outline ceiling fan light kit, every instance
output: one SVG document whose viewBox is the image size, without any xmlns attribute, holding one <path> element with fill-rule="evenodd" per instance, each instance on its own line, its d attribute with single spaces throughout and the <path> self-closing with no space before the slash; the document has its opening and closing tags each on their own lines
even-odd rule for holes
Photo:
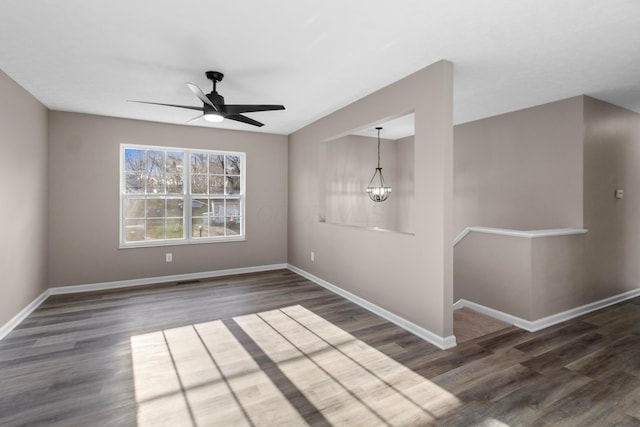
<svg viewBox="0 0 640 427">
<path fill-rule="evenodd" d="M 211 113 L 205 113 L 204 115 L 204 119 L 210 122 L 217 123 L 222 122 L 224 119 L 225 118 L 221 115 L 217 113 Z"/>
<path fill-rule="evenodd" d="M 204 74 L 213 84 L 213 89 L 209 94 L 205 94 L 198 86 L 192 83 L 186 83 L 188 88 L 202 101 L 203 105 L 199 107 L 171 104 L 142 101 L 130 101 L 133 102 L 181 108 L 201 111 L 202 114 L 186 122 L 188 124 L 192 123 L 202 118 L 210 122 L 221 122 L 225 119 L 237 121 L 259 127 L 261 127 L 265 124 L 243 115 L 243 113 L 278 110 L 283 110 L 286 108 L 282 105 L 258 104 L 225 104 L 224 97 L 217 92 L 216 84 L 224 78 L 224 73 L 216 71 L 208 71 Z"/>
</svg>

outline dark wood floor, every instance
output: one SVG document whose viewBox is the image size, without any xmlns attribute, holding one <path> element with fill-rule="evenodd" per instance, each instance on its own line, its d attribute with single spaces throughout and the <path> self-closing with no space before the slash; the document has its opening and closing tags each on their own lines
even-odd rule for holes
<svg viewBox="0 0 640 427">
<path fill-rule="evenodd" d="M 288 271 L 282 271 L 218 278 L 197 283 L 171 284 L 123 290 L 51 297 L 0 343 L 0 426 L 136 426 L 137 413 L 132 362 L 131 337 L 221 319 L 262 368 L 277 370 L 251 338 L 228 320 L 236 317 L 299 304 L 455 396 L 461 403 L 455 408 L 437 415 L 436 425 L 565 425 L 574 426 L 640 425 L 640 299 L 631 300 L 535 333 L 511 327 L 468 341 L 451 350 L 442 351 L 378 317 Z M 277 384 L 305 422 L 314 425 L 327 425 L 327 419 L 291 383 Z"/>
</svg>

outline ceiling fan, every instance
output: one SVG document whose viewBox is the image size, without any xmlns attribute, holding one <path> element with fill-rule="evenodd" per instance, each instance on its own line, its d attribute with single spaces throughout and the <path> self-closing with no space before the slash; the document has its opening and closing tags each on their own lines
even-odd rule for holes
<svg viewBox="0 0 640 427">
<path fill-rule="evenodd" d="M 203 114 L 196 117 L 186 122 L 188 124 L 196 121 L 203 117 L 208 121 L 213 122 L 220 122 L 224 119 L 232 120 L 260 127 L 264 125 L 263 123 L 242 115 L 242 113 L 277 110 L 283 110 L 286 108 L 282 105 L 243 105 L 225 104 L 224 97 L 219 94 L 216 89 L 216 83 L 222 81 L 224 76 L 221 72 L 213 71 L 206 71 L 206 77 L 213 82 L 213 89 L 209 94 L 205 94 L 199 87 L 191 83 L 186 83 L 190 90 L 203 102 L 203 106 L 199 107 L 170 104 L 141 101 L 130 101 L 133 102 L 174 107 L 202 111 Z"/>
</svg>

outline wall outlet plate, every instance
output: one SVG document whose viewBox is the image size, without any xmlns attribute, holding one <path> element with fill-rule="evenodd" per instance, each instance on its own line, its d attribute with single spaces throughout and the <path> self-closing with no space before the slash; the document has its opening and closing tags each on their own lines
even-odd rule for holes
<svg viewBox="0 0 640 427">
<path fill-rule="evenodd" d="M 622 199 L 624 196 L 624 190 L 622 189 L 616 189 L 615 192 L 615 197 L 618 199 Z"/>
</svg>

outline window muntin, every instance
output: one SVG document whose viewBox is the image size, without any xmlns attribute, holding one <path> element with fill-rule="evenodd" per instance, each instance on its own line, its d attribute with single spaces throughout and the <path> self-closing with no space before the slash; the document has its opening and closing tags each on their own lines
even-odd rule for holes
<svg viewBox="0 0 640 427">
<path fill-rule="evenodd" d="M 120 208 L 121 216 L 120 247 L 127 247 L 195 243 L 244 239 L 244 179 L 245 153 L 143 146 L 122 144 L 121 149 L 121 197 Z"/>
</svg>

